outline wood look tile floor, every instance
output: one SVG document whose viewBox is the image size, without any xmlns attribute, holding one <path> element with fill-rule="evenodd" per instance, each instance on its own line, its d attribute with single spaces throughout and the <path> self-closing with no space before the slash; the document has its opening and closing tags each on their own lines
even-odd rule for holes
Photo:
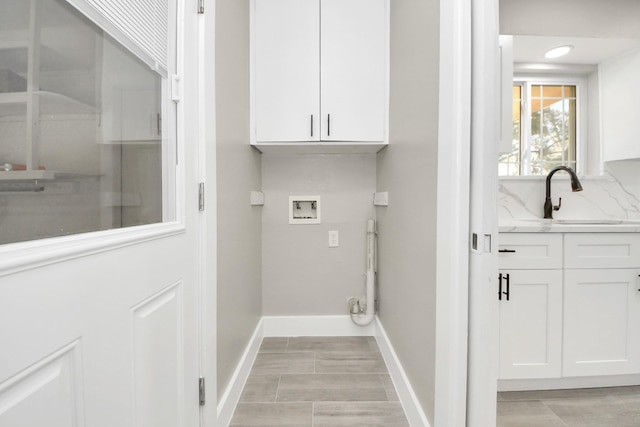
<svg viewBox="0 0 640 427">
<path fill-rule="evenodd" d="M 281 427 L 289 426 L 304 427 L 366 427 L 405 427 L 409 426 L 375 339 L 371 337 L 292 337 L 288 338 L 264 338 L 230 425 L 234 427 L 244 426 Z"/>
<path fill-rule="evenodd" d="M 595 388 L 585 389 L 513 392 L 498 392 L 497 421 L 497 427 L 536 427 L 540 426 L 549 427 L 557 426 L 566 427 L 640 427 L 640 386 L 631 386 L 627 387 Z"/>
</svg>

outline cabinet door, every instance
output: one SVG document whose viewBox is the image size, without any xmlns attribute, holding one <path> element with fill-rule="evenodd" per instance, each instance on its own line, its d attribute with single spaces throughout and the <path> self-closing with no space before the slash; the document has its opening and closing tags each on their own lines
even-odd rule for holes
<svg viewBox="0 0 640 427">
<path fill-rule="evenodd" d="M 504 295 L 500 303 L 500 360 L 499 379 L 550 378 L 561 377 L 562 285 L 562 270 L 500 270 L 503 276 L 509 273 L 509 301 Z M 503 292 L 506 291 L 506 281 L 503 277 Z"/>
<path fill-rule="evenodd" d="M 564 326 L 564 351 L 563 376 L 617 375 L 622 374 L 640 373 L 640 299 L 638 270 L 624 269 L 579 269 L 565 271 Z"/>
<path fill-rule="evenodd" d="M 256 142 L 318 141 L 320 137 L 319 123 L 320 89 L 320 0 L 255 0 L 254 19 L 254 81 Z"/>
<path fill-rule="evenodd" d="M 640 52 L 636 49 L 628 53 L 603 62 L 598 67 L 600 86 L 600 118 L 601 140 L 603 144 L 603 161 L 610 161 L 640 158 L 640 146 L 637 142 L 637 133 L 629 123 L 634 123 L 640 113 L 640 106 L 637 101 L 636 97 L 630 95 L 640 92 L 640 81 L 638 77 L 640 70 Z"/>
<path fill-rule="evenodd" d="M 386 92 L 386 13 L 384 0 L 321 0 L 321 82 L 322 140 L 333 141 L 381 141 L 385 140 Z"/>
</svg>

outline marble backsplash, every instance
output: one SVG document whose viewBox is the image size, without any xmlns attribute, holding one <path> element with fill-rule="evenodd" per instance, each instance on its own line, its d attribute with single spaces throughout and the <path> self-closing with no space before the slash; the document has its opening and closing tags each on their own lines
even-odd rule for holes
<svg viewBox="0 0 640 427">
<path fill-rule="evenodd" d="M 554 213 L 554 219 L 619 219 L 640 220 L 640 159 L 607 163 L 603 176 L 595 176 L 579 177 L 583 187 L 583 192 L 572 193 L 568 174 L 561 172 L 556 173 L 552 179 L 551 194 L 554 204 L 558 205 L 558 198 L 562 197 L 562 208 Z M 505 222 L 516 219 L 542 218 L 545 195 L 545 177 L 537 178 L 500 178 L 499 183 L 499 222 Z"/>
</svg>

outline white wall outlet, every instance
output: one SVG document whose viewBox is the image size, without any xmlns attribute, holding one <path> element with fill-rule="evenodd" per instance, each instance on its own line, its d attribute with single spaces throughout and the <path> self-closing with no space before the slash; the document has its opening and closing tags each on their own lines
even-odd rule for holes
<svg viewBox="0 0 640 427">
<path fill-rule="evenodd" d="M 333 230 L 328 232 L 328 243 L 329 247 L 339 247 L 339 231 L 335 230 Z"/>
</svg>

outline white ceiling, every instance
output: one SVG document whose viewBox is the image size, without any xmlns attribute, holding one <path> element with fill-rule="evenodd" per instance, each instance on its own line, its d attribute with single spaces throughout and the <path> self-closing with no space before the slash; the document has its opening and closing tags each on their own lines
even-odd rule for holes
<svg viewBox="0 0 640 427">
<path fill-rule="evenodd" d="M 589 64 L 594 65 L 633 49 L 640 48 L 640 39 L 588 38 L 562 37 L 532 36 L 515 35 L 513 41 L 514 63 L 574 64 Z M 575 48 L 564 57 L 552 59 L 545 59 L 544 54 L 548 49 L 570 44 Z"/>
</svg>

